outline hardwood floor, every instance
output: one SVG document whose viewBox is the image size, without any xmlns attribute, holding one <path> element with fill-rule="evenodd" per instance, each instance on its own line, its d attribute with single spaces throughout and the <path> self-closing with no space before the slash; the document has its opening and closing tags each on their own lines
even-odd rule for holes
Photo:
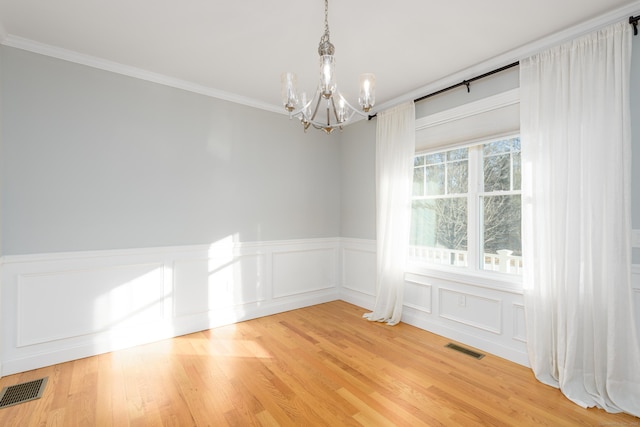
<svg viewBox="0 0 640 427">
<path fill-rule="evenodd" d="M 43 398 L 0 410 L 0 426 L 277 426 L 367 426 L 474 425 L 517 426 L 640 425 L 640 419 L 626 414 L 610 414 L 598 409 L 584 409 L 570 402 L 557 390 L 537 382 L 529 369 L 491 355 L 479 360 L 444 347 L 449 340 L 405 324 L 390 327 L 362 319 L 363 308 L 337 301 L 176 338 L 165 341 L 0 378 L 0 388 L 49 376 Z"/>
</svg>

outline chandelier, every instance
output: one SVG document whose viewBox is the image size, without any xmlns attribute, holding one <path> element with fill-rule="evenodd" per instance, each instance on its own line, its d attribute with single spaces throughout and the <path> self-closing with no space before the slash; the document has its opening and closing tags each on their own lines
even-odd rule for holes
<svg viewBox="0 0 640 427">
<path fill-rule="evenodd" d="M 375 102 L 375 74 L 367 73 L 361 74 L 359 78 L 360 85 L 359 102 L 362 112 L 350 105 L 337 89 L 335 70 L 334 46 L 330 41 L 330 35 L 328 21 L 328 0 L 325 0 L 325 14 L 324 19 L 325 29 L 319 43 L 318 52 L 320 56 L 320 73 L 319 84 L 315 94 L 309 101 L 305 93 L 298 97 L 296 74 L 289 72 L 283 73 L 281 78 L 282 88 L 282 99 L 285 109 L 289 112 L 290 118 L 295 117 L 300 119 L 305 131 L 311 126 L 317 129 L 321 129 L 330 134 L 336 128 L 342 129 L 356 114 L 363 116 L 370 111 Z"/>
</svg>

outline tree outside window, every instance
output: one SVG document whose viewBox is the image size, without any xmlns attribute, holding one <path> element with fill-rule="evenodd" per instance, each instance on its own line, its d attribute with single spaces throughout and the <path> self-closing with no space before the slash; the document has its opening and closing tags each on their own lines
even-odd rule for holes
<svg viewBox="0 0 640 427">
<path fill-rule="evenodd" d="M 509 273 L 519 273 L 521 268 L 521 239 L 520 224 L 521 214 L 520 185 L 521 179 L 520 138 L 516 137 L 501 139 L 473 146 L 435 153 L 416 155 L 414 163 L 414 173 L 411 239 L 412 257 L 430 264 L 499 271 Z M 469 247 L 469 241 L 477 242 L 477 247 Z"/>
</svg>

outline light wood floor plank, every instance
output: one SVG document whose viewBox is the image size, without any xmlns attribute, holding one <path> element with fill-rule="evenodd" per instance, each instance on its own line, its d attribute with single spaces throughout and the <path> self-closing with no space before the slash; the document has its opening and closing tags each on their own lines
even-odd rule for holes
<svg viewBox="0 0 640 427">
<path fill-rule="evenodd" d="M 435 426 L 563 426 L 640 425 L 640 419 L 624 414 L 609 414 L 599 409 L 583 409 L 569 401 L 557 390 L 536 381 L 529 369 L 491 355 L 478 360 L 444 347 L 450 340 L 405 324 L 392 327 L 364 320 L 361 316 L 366 310 L 341 301 L 337 301 L 179 337 L 169 340 L 0 378 L 1 387 L 49 376 L 43 398 L 0 410 L 0 427 L 54 426 L 111 426 L 122 427 L 145 426 Z"/>
</svg>

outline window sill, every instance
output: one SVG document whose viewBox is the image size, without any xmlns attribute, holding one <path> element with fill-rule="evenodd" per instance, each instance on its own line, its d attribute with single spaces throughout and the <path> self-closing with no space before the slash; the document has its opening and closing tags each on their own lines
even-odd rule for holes
<svg viewBox="0 0 640 427">
<path fill-rule="evenodd" d="M 406 274 L 411 274 L 455 282 L 477 287 L 522 295 L 523 291 L 522 277 L 519 275 L 512 275 L 504 273 L 484 271 L 480 272 L 476 272 L 461 268 L 449 268 L 433 266 L 420 263 L 409 263 L 407 267 Z"/>
</svg>

